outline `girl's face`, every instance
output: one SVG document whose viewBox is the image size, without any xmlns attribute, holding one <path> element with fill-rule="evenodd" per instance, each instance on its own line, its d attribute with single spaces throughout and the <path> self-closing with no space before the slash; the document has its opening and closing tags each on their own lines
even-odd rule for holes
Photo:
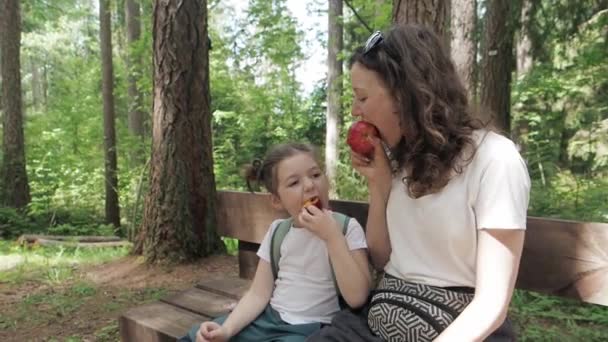
<svg viewBox="0 0 608 342">
<path fill-rule="evenodd" d="M 324 208 L 328 208 L 329 198 L 329 186 L 327 178 L 312 155 L 308 153 L 302 152 L 289 157 L 278 163 L 276 167 L 277 187 L 277 195 L 272 196 L 274 206 L 286 210 L 296 220 L 302 209 L 303 203 L 314 197 L 319 197 Z"/>
<path fill-rule="evenodd" d="M 351 78 L 354 95 L 352 109 L 352 115 L 359 119 L 370 123 L 377 127 L 383 140 L 391 147 L 396 146 L 402 138 L 402 134 L 397 104 L 392 96 L 377 73 L 368 69 L 359 63 L 355 63 L 352 67 L 351 72 Z"/>
</svg>

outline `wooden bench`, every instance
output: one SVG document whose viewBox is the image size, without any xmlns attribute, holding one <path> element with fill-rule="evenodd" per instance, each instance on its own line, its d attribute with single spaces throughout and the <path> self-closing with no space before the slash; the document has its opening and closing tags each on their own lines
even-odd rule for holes
<svg viewBox="0 0 608 342">
<path fill-rule="evenodd" d="M 187 332 L 192 325 L 225 313 L 230 305 L 236 302 L 249 286 L 257 264 L 256 251 L 270 224 L 276 218 L 284 217 L 284 213 L 278 212 L 271 207 L 267 194 L 226 191 L 218 191 L 218 231 L 221 236 L 239 239 L 239 278 L 226 278 L 202 281 L 193 288 L 165 298 L 158 302 L 130 309 L 118 319 L 122 341 L 173 341 Z M 529 217 L 525 244 L 516 288 L 571 298 L 592 304 L 608 305 L 608 224 L 592 223 Z M 332 208 L 355 218 L 364 225 L 367 217 L 367 204 L 363 202 L 347 201 L 331 201 Z"/>
</svg>

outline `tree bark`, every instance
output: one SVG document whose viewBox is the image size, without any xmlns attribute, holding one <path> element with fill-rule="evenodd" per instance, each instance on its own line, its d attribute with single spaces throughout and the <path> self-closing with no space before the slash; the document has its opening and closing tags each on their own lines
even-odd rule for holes
<svg viewBox="0 0 608 342">
<path fill-rule="evenodd" d="M 137 88 L 137 79 L 134 70 L 136 66 L 139 62 L 133 54 L 133 46 L 139 40 L 141 35 L 140 6 L 138 0 L 125 0 L 125 9 L 127 33 L 127 47 L 128 45 L 127 62 L 128 92 L 129 104 L 128 125 L 130 133 L 138 139 L 139 146 L 135 149 L 134 155 L 134 159 L 140 163 L 145 162 L 145 152 L 143 148 L 144 128 L 144 113 L 142 110 L 142 95 Z"/>
<path fill-rule="evenodd" d="M 135 252 L 142 252 L 148 262 L 171 261 L 176 262 L 187 261 L 207 255 L 223 246 L 214 229 L 216 224 L 215 209 L 216 194 L 213 170 L 212 139 L 209 86 L 209 68 L 207 34 L 207 0 L 185 0 L 181 2 L 156 0 L 154 4 L 153 37 L 154 95 L 150 189 L 146 197 L 143 222 Z"/>
<path fill-rule="evenodd" d="M 488 0 L 484 29 L 484 42 L 482 50 L 480 93 L 481 104 L 495 116 L 495 125 L 505 133 L 510 134 L 510 93 L 511 73 L 514 67 L 513 54 L 513 38 L 514 26 L 512 0 Z"/>
<path fill-rule="evenodd" d="M 41 88 L 40 75 L 39 68 L 34 57 L 30 57 L 30 63 L 32 78 L 31 76 L 32 98 L 32 103 L 35 108 L 39 107 L 42 101 Z"/>
<path fill-rule="evenodd" d="M 342 60 L 339 55 L 343 44 L 343 28 L 342 21 L 343 7 L 342 0 L 329 0 L 328 25 L 328 69 L 327 92 L 327 106 L 326 125 L 325 154 L 327 174 L 330 182 L 330 192 L 333 198 L 336 194 L 335 189 L 337 170 L 338 152 L 339 127 L 341 120 L 342 70 Z"/>
<path fill-rule="evenodd" d="M 2 204 L 10 207 L 21 208 L 25 207 L 30 201 L 30 193 L 26 171 L 25 144 L 24 139 L 20 59 L 21 23 L 19 0 L 2 0 L 0 4 L 0 50 L 2 54 L 0 64 L 0 71 L 2 75 L 3 121 L 3 144 L 2 149 L 3 155 L 1 173 Z"/>
<path fill-rule="evenodd" d="M 115 115 L 113 91 L 113 76 L 112 53 L 111 24 L 109 6 L 109 0 L 99 0 L 100 40 L 102 67 L 102 84 L 104 135 L 105 169 L 105 205 L 106 223 L 113 224 L 116 228 L 120 226 L 118 195 L 117 162 L 116 136 L 115 133 Z"/>
<path fill-rule="evenodd" d="M 474 99 L 475 95 L 475 81 L 474 77 L 477 49 L 477 45 L 475 40 L 476 8 L 476 0 L 452 0 L 451 7 L 451 55 L 456 67 L 458 74 L 466 89 L 470 99 Z"/>
<path fill-rule="evenodd" d="M 530 71 L 533 62 L 532 47 L 532 41 L 530 33 L 530 28 L 533 10 L 533 6 L 535 6 L 536 2 L 535 0 L 522 0 L 520 22 L 520 33 L 516 48 L 517 54 L 517 73 L 518 77 L 524 76 Z"/>
<path fill-rule="evenodd" d="M 393 22 L 401 24 L 411 24 L 415 23 L 425 25 L 433 29 L 439 36 L 444 38 L 444 43 L 449 47 L 449 38 L 447 33 L 449 18 L 448 19 L 449 11 L 450 1 L 442 0 L 393 0 Z"/>
</svg>

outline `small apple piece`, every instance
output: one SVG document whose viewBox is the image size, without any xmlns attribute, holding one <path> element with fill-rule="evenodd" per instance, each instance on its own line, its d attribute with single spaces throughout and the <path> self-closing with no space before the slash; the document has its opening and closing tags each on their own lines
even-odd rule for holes
<svg viewBox="0 0 608 342">
<path fill-rule="evenodd" d="M 313 205 L 322 210 L 322 204 L 320 199 L 318 198 L 320 197 L 314 197 L 304 202 L 303 207 L 305 208 L 310 205 Z"/>
<path fill-rule="evenodd" d="M 373 157 L 374 147 L 372 141 L 372 137 L 377 137 L 379 133 L 376 127 L 373 125 L 364 121 L 358 121 L 353 123 L 348 132 L 347 143 L 351 148 L 355 152 L 365 156 L 369 158 Z"/>
</svg>

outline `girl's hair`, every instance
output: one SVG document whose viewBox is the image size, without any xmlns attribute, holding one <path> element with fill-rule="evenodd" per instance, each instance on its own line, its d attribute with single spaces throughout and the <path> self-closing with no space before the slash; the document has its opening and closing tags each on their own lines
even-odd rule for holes
<svg viewBox="0 0 608 342">
<path fill-rule="evenodd" d="M 410 197 L 416 198 L 441 190 L 449 181 L 454 172 L 461 173 L 465 165 L 462 161 L 468 162 L 472 159 L 475 149 L 472 132 L 487 125 L 474 117 L 468 103 L 466 90 L 460 80 L 453 64 L 437 36 L 428 28 L 418 25 L 395 25 L 384 34 L 381 42 L 366 52 L 363 48 L 357 49 L 350 60 L 350 69 L 356 62 L 378 74 L 398 105 L 401 130 L 403 137 L 394 154 L 399 164 L 400 169 L 405 169 L 407 173 L 405 179 Z M 471 148 L 472 154 L 467 158 L 459 158 L 468 144 Z"/>
<path fill-rule="evenodd" d="M 255 182 L 262 185 L 271 193 L 277 195 L 277 167 L 280 162 L 288 158 L 301 153 L 307 153 L 313 156 L 314 160 L 318 160 L 315 148 L 311 145 L 303 143 L 286 143 L 273 146 L 267 153 L 263 160 L 257 159 L 253 161 L 250 165 L 246 165 L 244 169 L 244 173 L 248 188 L 253 193 L 251 182 Z"/>
</svg>

